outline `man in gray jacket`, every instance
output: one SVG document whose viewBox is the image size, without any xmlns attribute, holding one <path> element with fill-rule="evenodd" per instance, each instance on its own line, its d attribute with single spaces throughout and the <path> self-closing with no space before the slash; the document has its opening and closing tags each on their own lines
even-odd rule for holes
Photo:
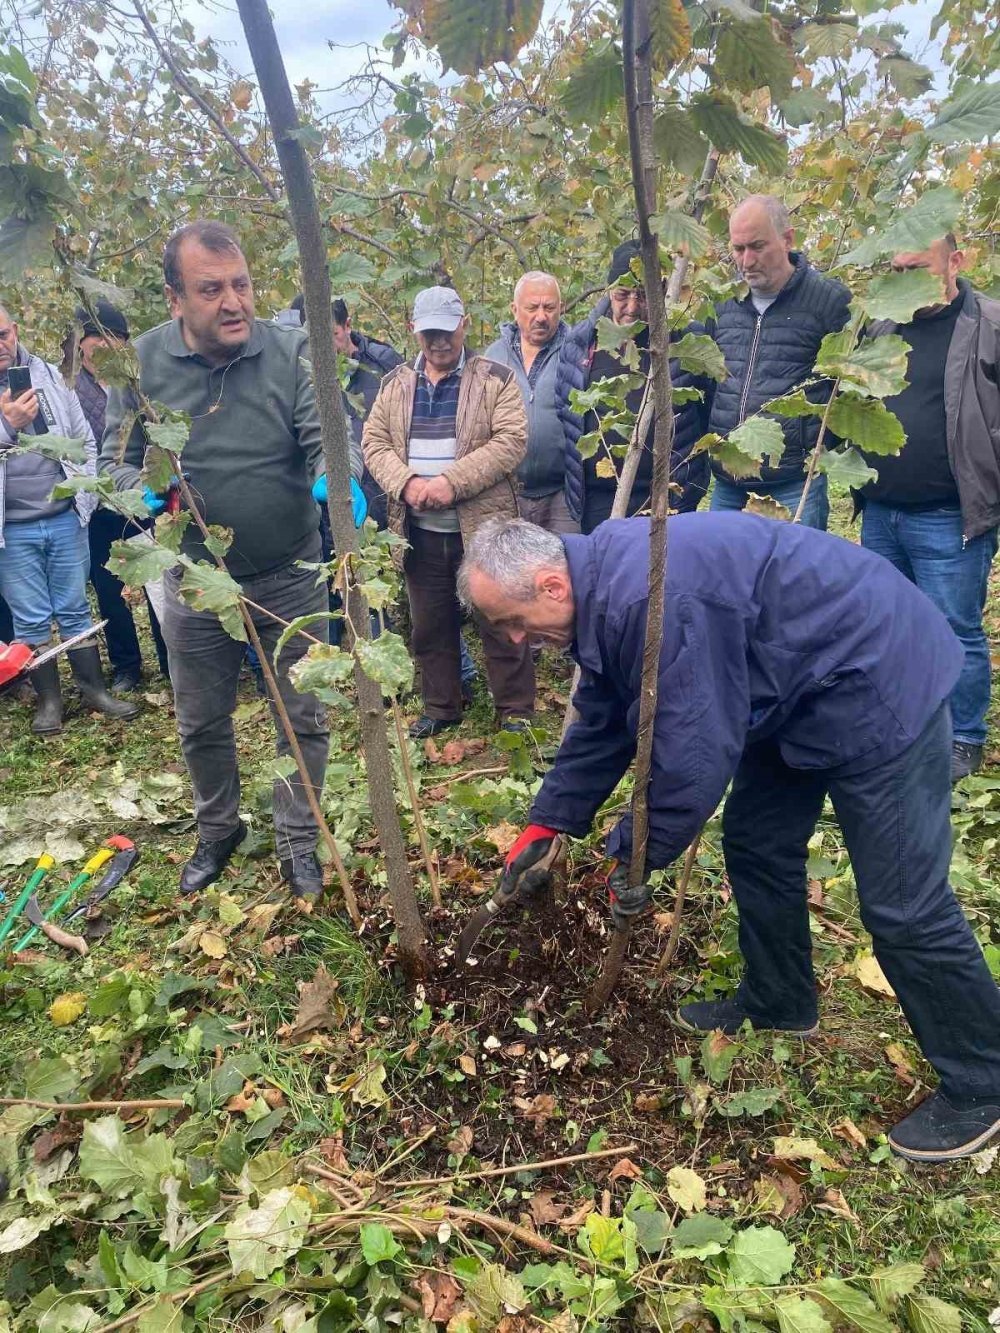
<svg viewBox="0 0 1000 1333">
<path fill-rule="evenodd" d="M 556 534 L 579 533 L 579 524 L 572 518 L 565 501 L 565 440 L 555 396 L 559 351 L 568 329 L 561 317 L 562 302 L 559 284 L 553 276 L 539 271 L 524 273 L 515 285 L 512 307 L 515 322 L 503 324 L 500 337 L 486 349 L 485 356 L 512 368 L 520 387 L 528 419 L 527 454 L 517 473 L 520 486 L 518 506 L 521 517 Z"/>
<path fill-rule="evenodd" d="M 205 522 L 230 529 L 234 535 L 224 563 L 252 604 L 258 633 L 271 660 L 282 625 L 267 612 L 286 621 L 327 610 L 327 591 L 299 561 L 320 561 L 319 512 L 310 491 L 321 465 L 322 447 L 304 333 L 255 318 L 252 282 L 235 233 L 222 223 L 202 221 L 182 226 L 167 242 L 163 259 L 165 285 L 173 319 L 137 338 L 141 393 L 147 399 L 190 414 L 192 425 L 182 460 Z M 228 635 L 215 614 L 190 608 L 179 596 L 180 571 L 167 573 L 164 630 L 182 749 L 193 784 L 199 843 L 181 875 L 181 892 L 195 892 L 216 879 L 247 831 L 239 817 L 240 788 L 232 718 L 244 645 Z M 317 829 L 299 776 L 274 783 L 274 820 L 281 871 L 296 897 L 312 901 L 322 892 L 321 870 L 315 854 Z M 289 668 L 305 651 L 306 641 L 296 635 L 283 650 L 276 670 L 282 695 L 315 790 L 322 788 L 328 749 L 326 714 L 314 695 L 296 691 L 288 679 Z M 138 485 L 147 440 L 134 392 L 111 391 L 100 465 L 122 490 Z M 210 559 L 193 522 L 184 533 L 181 551 L 197 559 Z M 289 749 L 283 730 L 276 727 L 279 756 Z M 148 496 L 154 513 L 165 506 L 161 497 Z M 315 637 L 326 637 L 324 620 L 312 626 Z M 133 421 L 122 452 L 121 427 Z"/>
<path fill-rule="evenodd" d="M 1000 303 L 978 294 L 958 275 L 964 257 L 951 233 L 923 251 L 897 254 L 891 263 L 896 270 L 924 269 L 942 279 L 944 300 L 918 310 L 906 325 L 880 320 L 870 331 L 874 337 L 896 332 L 909 346 L 906 389 L 884 401 L 902 422 L 908 440 L 898 456 L 866 456 L 878 475 L 864 486 L 857 500 L 863 509 L 861 544 L 886 557 L 921 589 L 944 613 L 965 650 L 965 665 L 950 698 L 953 731 L 952 780 L 957 781 L 980 768 L 986 736 L 986 715 L 990 700 L 990 653 L 982 622 L 990 567 L 997 549 L 1000 508 Z"/>
</svg>

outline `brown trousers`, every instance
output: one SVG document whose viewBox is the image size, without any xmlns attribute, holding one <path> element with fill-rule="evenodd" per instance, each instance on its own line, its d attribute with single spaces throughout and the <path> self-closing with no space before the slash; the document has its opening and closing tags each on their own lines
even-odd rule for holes
<svg viewBox="0 0 1000 1333">
<path fill-rule="evenodd" d="M 424 713 L 432 719 L 451 720 L 461 718 L 462 704 L 459 642 L 462 614 L 456 591 L 457 572 L 463 555 L 462 534 L 430 532 L 411 524 L 408 536 L 410 547 L 405 558 L 404 569 L 412 623 L 411 649 L 420 671 Z M 473 617 L 483 643 L 488 682 L 499 718 L 532 714 L 535 702 L 534 668 L 527 642 L 515 644 L 476 612 Z"/>
</svg>

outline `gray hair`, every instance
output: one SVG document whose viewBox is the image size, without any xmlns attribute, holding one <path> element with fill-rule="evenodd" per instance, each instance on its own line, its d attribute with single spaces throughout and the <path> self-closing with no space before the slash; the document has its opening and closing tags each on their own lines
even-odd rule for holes
<svg viewBox="0 0 1000 1333">
<path fill-rule="evenodd" d="M 536 594 L 535 577 L 540 570 L 553 568 L 565 571 L 568 567 L 563 543 L 558 536 L 525 520 L 492 517 L 480 526 L 465 546 L 465 554 L 457 577 L 457 588 L 460 601 L 467 608 L 473 605 L 469 589 L 469 575 L 474 568 L 496 583 L 504 593 L 516 601 L 530 602 Z"/>
<path fill-rule="evenodd" d="M 524 286 L 532 282 L 548 282 L 553 284 L 561 301 L 561 292 L 558 281 L 552 274 L 542 271 L 536 270 L 523 273 L 515 285 L 512 299 L 516 302 Z"/>
<path fill-rule="evenodd" d="M 733 211 L 733 215 L 748 205 L 755 205 L 761 208 L 771 221 L 778 236 L 793 228 L 793 221 L 789 210 L 783 201 L 774 195 L 762 194 L 752 194 L 742 200 Z"/>
</svg>

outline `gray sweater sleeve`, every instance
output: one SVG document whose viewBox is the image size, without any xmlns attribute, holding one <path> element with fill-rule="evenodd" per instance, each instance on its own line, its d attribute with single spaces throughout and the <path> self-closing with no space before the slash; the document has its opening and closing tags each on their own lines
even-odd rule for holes
<svg viewBox="0 0 1000 1333">
<path fill-rule="evenodd" d="M 112 387 L 109 392 L 106 414 L 106 424 L 98 461 L 98 472 L 110 475 L 117 490 L 131 489 L 140 486 L 140 471 L 147 441 L 142 425 L 137 416 L 137 399 L 132 391 Z M 131 417 L 133 423 L 122 455 L 120 433 L 123 425 Z"/>
</svg>

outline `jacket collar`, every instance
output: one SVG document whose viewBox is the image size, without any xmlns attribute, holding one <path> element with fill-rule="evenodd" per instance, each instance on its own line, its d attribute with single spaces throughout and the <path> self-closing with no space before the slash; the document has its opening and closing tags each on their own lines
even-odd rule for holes
<svg viewBox="0 0 1000 1333">
<path fill-rule="evenodd" d="M 172 320 L 167 328 L 164 345 L 167 352 L 178 359 L 190 359 L 208 367 L 208 362 L 197 353 L 191 350 L 186 343 L 183 336 L 181 319 L 179 317 Z M 263 336 L 259 320 L 254 319 L 249 340 L 229 364 L 247 357 L 257 355 L 263 350 Z M 220 369 L 222 366 L 216 366 L 211 369 Z"/>
<path fill-rule="evenodd" d="M 574 639 L 571 648 L 571 654 L 582 667 L 597 673 L 602 673 L 603 665 L 597 634 L 596 617 L 594 613 L 594 589 L 597 575 L 593 565 L 592 544 L 587 537 L 579 535 L 569 535 L 562 538 L 569 568 L 575 607 Z"/>
</svg>

